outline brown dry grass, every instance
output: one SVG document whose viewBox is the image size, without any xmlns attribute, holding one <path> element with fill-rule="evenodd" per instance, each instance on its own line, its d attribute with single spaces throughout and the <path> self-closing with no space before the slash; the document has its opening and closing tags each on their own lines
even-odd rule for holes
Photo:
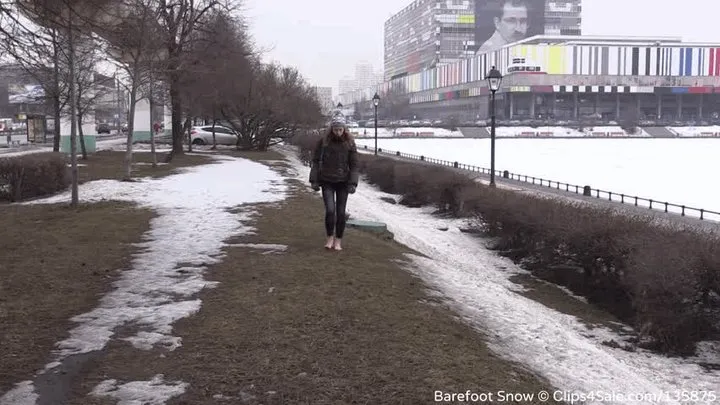
<svg viewBox="0 0 720 405">
<path fill-rule="evenodd" d="M 152 162 L 152 158 L 150 152 L 138 152 L 133 154 L 133 177 L 149 177 L 154 178 L 163 177 L 174 173 L 177 169 L 186 167 L 212 163 L 211 158 L 207 156 L 189 155 L 178 155 L 174 157 L 170 164 L 163 164 L 167 153 L 158 153 L 158 161 L 161 164 L 155 168 L 148 164 Z M 111 179 L 122 180 L 124 173 L 124 152 L 114 151 L 100 151 L 89 156 L 88 160 L 79 160 L 78 162 L 86 166 L 79 167 L 80 182 L 84 182 L 101 179 Z"/>
<path fill-rule="evenodd" d="M 126 266 L 133 250 L 131 243 L 139 242 L 152 216 L 151 212 L 120 203 L 82 205 L 77 211 L 61 205 L 5 206 L 0 217 L 0 239 L 3 245 L 3 254 L 0 263 L 0 366 L 0 393 L 5 392 L 15 383 L 29 378 L 46 364 L 55 342 L 65 338 L 72 325 L 69 320 L 74 315 L 88 311 L 97 305 L 99 297 L 108 289 L 118 270 Z"/>
<path fill-rule="evenodd" d="M 341 404 L 360 403 L 383 404 L 433 404 L 433 391 L 462 392 L 469 390 L 476 392 L 496 391 L 533 392 L 549 386 L 530 373 L 495 357 L 487 348 L 480 334 L 457 320 L 451 312 L 429 298 L 424 285 L 396 262 L 409 252 L 407 248 L 374 235 L 350 229 L 346 237 L 346 251 L 329 253 L 323 249 L 322 203 L 317 196 L 298 190 L 294 196 L 279 205 L 261 207 L 254 223 L 258 234 L 237 239 L 234 243 L 269 243 L 289 246 L 285 253 L 271 254 L 244 247 L 229 247 L 225 261 L 210 268 L 209 279 L 221 282 L 217 288 L 202 293 L 203 306 L 199 314 L 176 323 L 174 333 L 183 337 L 183 347 L 162 356 L 160 352 L 142 353 L 123 343 L 112 344 L 104 360 L 92 363 L 87 375 L 74 386 L 76 405 L 87 404 L 86 394 L 104 378 L 116 378 L 122 381 L 145 380 L 160 372 L 170 380 L 182 380 L 191 383 L 189 391 L 169 404 Z"/>
</svg>

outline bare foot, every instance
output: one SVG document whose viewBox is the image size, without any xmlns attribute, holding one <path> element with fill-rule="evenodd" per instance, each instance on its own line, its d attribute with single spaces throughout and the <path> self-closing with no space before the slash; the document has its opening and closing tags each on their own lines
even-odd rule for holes
<svg viewBox="0 0 720 405">
<path fill-rule="evenodd" d="M 334 236 L 330 236 L 332 237 L 328 237 L 325 247 L 327 249 L 333 249 L 334 243 L 335 243 L 335 239 Z"/>
<path fill-rule="evenodd" d="M 332 247 L 334 250 L 338 251 L 342 250 L 341 241 L 341 239 L 338 239 L 336 238 Z"/>
</svg>

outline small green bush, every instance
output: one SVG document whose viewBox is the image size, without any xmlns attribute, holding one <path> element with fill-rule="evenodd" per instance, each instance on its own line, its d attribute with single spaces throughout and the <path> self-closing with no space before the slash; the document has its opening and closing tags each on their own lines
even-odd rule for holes
<svg viewBox="0 0 720 405">
<path fill-rule="evenodd" d="M 37 153 L 18 156 L 0 158 L 0 200 L 14 202 L 52 194 L 65 189 L 70 185 L 70 174 L 65 155 L 60 153 Z"/>
</svg>

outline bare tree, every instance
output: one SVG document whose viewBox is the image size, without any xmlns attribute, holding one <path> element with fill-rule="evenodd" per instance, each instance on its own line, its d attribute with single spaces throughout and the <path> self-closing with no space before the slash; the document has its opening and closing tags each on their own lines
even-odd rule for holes
<svg viewBox="0 0 720 405">
<path fill-rule="evenodd" d="M 386 119 L 404 119 L 409 117 L 410 113 L 410 99 L 403 85 L 397 85 L 385 94 L 383 98 L 383 101 L 378 108 L 378 115 Z"/>
<path fill-rule="evenodd" d="M 45 27 L 27 23 L 21 23 L 16 16 L 6 18 L 5 32 L 11 37 L 0 41 L 0 51 L 13 58 L 15 62 L 25 73 L 41 86 L 47 99 L 53 104 L 54 130 L 53 148 L 55 152 L 59 151 L 61 135 L 61 117 L 69 96 L 67 63 L 63 63 L 63 59 L 66 55 L 63 49 L 64 44 L 63 35 L 56 26 Z M 36 19 L 44 20 L 50 17 L 43 15 L 44 11 L 40 9 Z M 14 12 L 25 11 L 22 7 Z"/>
<path fill-rule="evenodd" d="M 181 73 L 181 80 L 182 88 L 181 95 L 186 117 L 202 117 L 203 121 L 210 121 L 213 135 L 213 149 L 216 148 L 215 126 L 221 115 L 220 111 L 224 102 L 224 97 L 230 94 L 227 90 L 229 81 L 238 76 L 245 76 L 252 73 L 249 59 L 253 54 L 245 33 L 245 25 L 239 20 L 217 10 L 207 14 L 203 29 L 195 31 L 190 47 L 192 57 L 187 57 L 185 67 Z M 189 151 L 192 146 L 190 140 Z"/>
<path fill-rule="evenodd" d="M 78 105 L 76 74 L 76 58 L 77 38 L 84 34 L 87 35 L 89 28 L 88 24 L 95 21 L 97 12 L 113 0 L 26 0 L 21 3 L 20 11 L 40 26 L 55 30 L 56 38 L 61 38 L 61 45 L 56 48 L 59 53 L 63 53 L 67 62 L 68 81 L 69 93 L 68 100 L 70 123 L 71 197 L 71 206 L 76 207 L 79 201 L 78 183 L 77 148 L 77 128 L 78 124 L 77 115 Z"/>
<path fill-rule="evenodd" d="M 147 84 L 144 90 L 144 97 L 148 98 L 150 111 L 149 122 L 150 128 L 151 130 L 150 139 L 152 166 L 154 169 L 158 165 L 156 149 L 156 140 L 154 114 L 157 106 L 161 105 L 165 106 L 165 88 L 157 80 L 157 76 L 158 64 L 150 61 L 148 68 L 148 79 Z"/>
<path fill-rule="evenodd" d="M 254 149 L 264 150 L 288 137 L 300 126 L 315 125 L 323 120 L 322 109 L 312 88 L 308 86 L 295 68 L 278 66 L 274 64 L 267 65 L 255 63 L 254 74 L 246 76 L 240 87 L 235 89 L 236 93 L 227 95 L 224 106 L 221 111 L 224 119 L 231 123 L 234 129 L 241 134 L 237 149 L 248 150 Z"/>
<path fill-rule="evenodd" d="M 154 78 L 150 69 L 162 61 L 164 51 L 162 39 L 159 35 L 161 28 L 158 24 L 161 11 L 157 6 L 157 0 L 130 0 L 125 3 L 126 9 L 122 21 L 108 29 L 102 30 L 101 35 L 108 40 L 110 54 L 117 60 L 127 79 L 127 88 L 129 96 L 128 128 L 125 161 L 125 168 L 124 179 L 128 181 L 132 179 L 133 142 L 135 123 L 135 108 L 143 95 L 141 89 L 147 86 L 149 79 Z"/>
<path fill-rule="evenodd" d="M 172 151 L 167 159 L 172 159 L 173 154 L 183 154 L 183 109 L 181 91 L 182 72 L 187 62 L 188 51 L 194 38 L 192 34 L 202 27 L 207 15 L 212 11 L 224 9 L 228 14 L 232 3 L 228 0 L 158 0 L 160 7 L 160 22 L 163 28 L 163 37 L 167 51 L 167 77 L 171 102 L 172 126 Z"/>
<path fill-rule="evenodd" d="M 78 136 L 81 148 L 81 152 L 83 160 L 88 159 L 84 136 L 83 125 L 86 121 L 87 116 L 94 112 L 95 107 L 101 98 L 108 94 L 108 91 L 103 89 L 108 88 L 107 83 L 101 83 L 96 80 L 95 67 L 100 60 L 96 47 L 86 46 L 76 52 L 76 62 L 78 69 L 75 81 L 77 85 L 76 93 L 77 97 L 77 106 Z M 86 40 L 95 40 L 92 38 L 86 38 Z M 96 120 L 92 120 L 93 125 Z"/>
</svg>

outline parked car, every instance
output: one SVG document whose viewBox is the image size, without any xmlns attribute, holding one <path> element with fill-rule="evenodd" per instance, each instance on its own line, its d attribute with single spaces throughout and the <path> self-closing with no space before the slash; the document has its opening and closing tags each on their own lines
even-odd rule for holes
<svg viewBox="0 0 720 405">
<path fill-rule="evenodd" d="M 98 124 L 96 128 L 96 132 L 99 134 L 109 134 L 111 133 L 111 129 L 109 125 L 107 124 Z"/>
<path fill-rule="evenodd" d="M 191 129 L 191 141 L 193 145 L 213 145 L 213 128 L 211 124 L 206 126 L 196 126 Z M 239 135 L 231 129 L 226 127 L 216 125 L 214 128 L 216 143 L 219 145 L 237 145 Z"/>
</svg>

